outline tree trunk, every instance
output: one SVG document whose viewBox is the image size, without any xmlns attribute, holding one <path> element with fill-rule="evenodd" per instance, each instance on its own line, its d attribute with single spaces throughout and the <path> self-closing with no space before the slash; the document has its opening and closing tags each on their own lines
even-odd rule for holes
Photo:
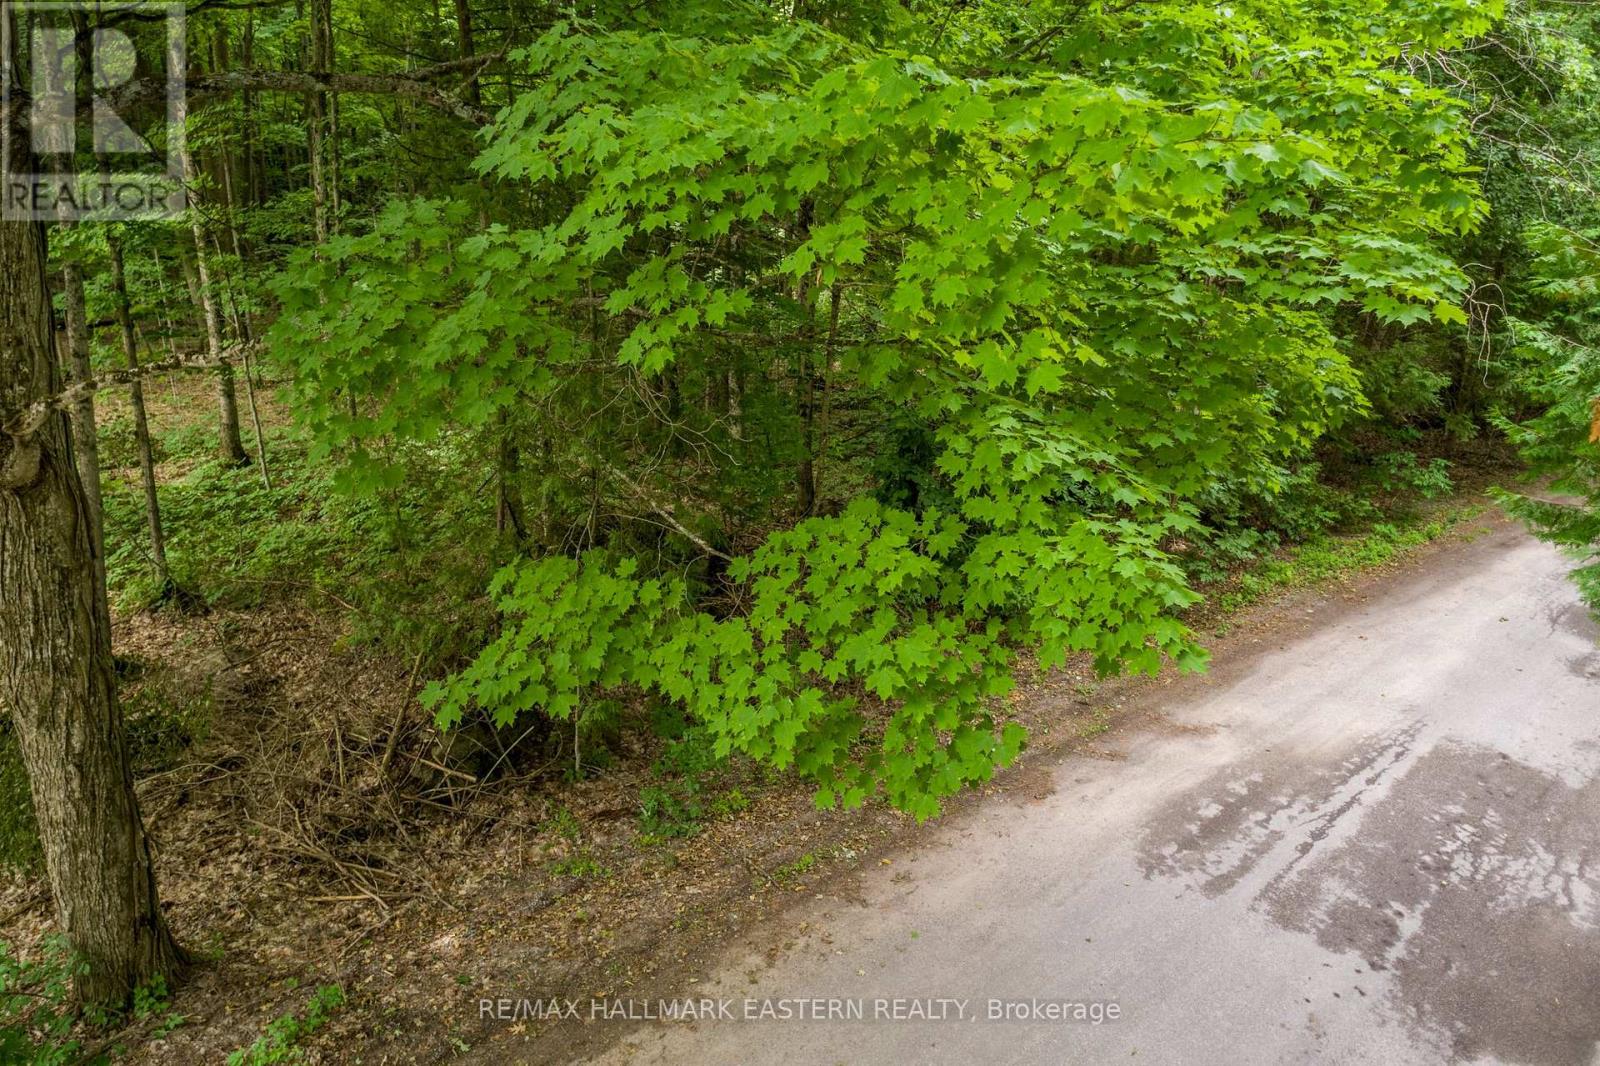
<svg viewBox="0 0 1600 1066">
<path fill-rule="evenodd" d="M 157 319 L 161 327 L 166 352 L 169 358 L 177 358 L 176 333 L 175 324 L 169 312 L 172 304 L 168 289 L 165 267 L 158 250 L 152 246 L 151 252 L 157 286 L 159 291 L 159 301 L 156 306 Z"/>
<path fill-rule="evenodd" d="M 183 260 L 190 291 L 205 326 L 209 359 L 219 363 L 217 375 L 219 415 L 219 455 L 224 462 L 241 466 L 249 462 L 241 438 L 234 369 L 230 361 L 224 357 L 220 311 L 210 276 L 205 221 L 198 207 L 200 172 L 186 143 L 180 155 L 180 162 L 192 207 L 187 213 L 194 245 L 192 262 L 185 254 Z"/>
<path fill-rule="evenodd" d="M 800 422 L 800 453 L 796 466 L 796 484 L 798 512 L 801 517 L 812 515 L 816 505 L 816 482 L 814 461 L 816 402 L 816 374 L 810 346 L 815 333 L 816 291 L 821 272 L 815 272 L 799 281 L 796 291 L 796 300 L 804 309 L 806 323 L 795 370 L 796 409 Z M 814 203 L 809 197 L 801 202 L 796 228 L 799 240 L 803 241 L 810 236 L 814 213 Z"/>
<path fill-rule="evenodd" d="M 78 470 L 83 485 L 92 528 L 98 541 L 103 527 L 103 508 L 95 408 L 92 391 L 86 391 L 75 400 L 71 412 L 72 441 Z M 82 268 L 77 262 L 69 261 L 62 268 L 69 369 L 72 379 L 79 382 L 94 377 L 90 359 L 87 317 Z"/>
<path fill-rule="evenodd" d="M 523 516 L 523 501 L 520 484 L 521 468 L 521 454 L 504 409 L 497 414 L 497 458 L 496 465 L 497 497 L 496 520 L 498 532 L 511 534 L 516 544 L 521 545 L 528 539 Z"/>
<path fill-rule="evenodd" d="M 458 56 L 463 59 L 475 55 L 474 32 L 470 0 L 454 0 L 458 41 Z M 475 73 L 464 89 L 466 100 L 474 106 L 481 106 L 482 100 L 479 75 Z"/>
<path fill-rule="evenodd" d="M 336 165 L 333 161 L 336 149 L 333 113 L 328 94 L 322 91 L 309 93 L 308 145 L 314 206 L 314 231 L 317 245 L 325 244 L 330 232 L 336 229 L 338 205 L 333 183 L 337 180 Z M 312 74 L 326 76 L 332 69 L 331 0 L 311 0 L 309 13 L 311 30 L 309 64 Z"/>
<path fill-rule="evenodd" d="M 37 431 L 21 436 L 0 432 L 0 652 L 0 702 L 12 718 L 28 774 L 59 926 L 88 967 L 77 979 L 77 992 L 89 1003 L 122 1003 L 141 983 L 177 976 L 185 957 L 170 936 L 159 906 L 150 848 L 138 810 L 112 668 L 109 614 L 94 562 L 101 549 L 93 534 L 86 495 L 73 460 L 66 416 L 55 412 Z M 35 224 L 0 221 L 0 412 L 13 412 L 58 390 L 48 293 L 44 229 Z"/>
<path fill-rule="evenodd" d="M 218 380 L 220 455 L 224 461 L 237 465 L 245 465 L 249 460 L 242 444 L 233 365 L 224 358 L 220 314 L 211 281 L 204 233 L 198 212 L 190 211 L 194 246 L 192 259 L 186 248 L 182 258 L 191 295 L 202 318 L 206 333 L 208 359 L 219 363 Z M 192 166 L 185 166 L 186 173 L 193 173 Z"/>
<path fill-rule="evenodd" d="M 255 93 L 245 89 L 241 94 L 242 139 L 243 145 L 241 150 L 243 197 L 244 202 L 258 206 L 264 202 L 261 180 L 265 165 L 259 158 L 260 133 L 257 119 Z M 244 26 L 241 35 L 241 65 L 248 70 L 255 65 L 254 44 L 254 12 L 250 11 L 245 14 Z"/>
<path fill-rule="evenodd" d="M 164 593 L 173 587 L 166 555 L 151 441 L 141 379 L 135 375 L 129 386 L 135 433 L 146 505 L 147 526 L 151 544 L 152 558 Z M 116 310 L 125 358 L 130 369 L 136 371 L 139 365 L 137 343 L 127 289 L 120 233 L 116 226 L 107 226 L 106 236 L 109 253 Z"/>
<path fill-rule="evenodd" d="M 225 266 L 221 279 L 223 291 L 227 299 L 236 337 L 241 343 L 241 360 L 246 390 L 246 401 L 252 419 L 256 448 L 256 457 L 260 475 L 266 488 L 271 489 L 272 483 L 250 356 L 250 348 L 253 337 L 247 313 L 241 308 L 229 270 Z M 235 254 L 242 268 L 243 257 L 236 230 L 234 230 Z M 213 239 L 219 262 L 226 263 L 226 257 L 213 234 Z M 232 215 L 231 192 L 229 210 Z"/>
<path fill-rule="evenodd" d="M 802 355 L 800 370 L 801 379 L 799 389 L 799 415 L 801 422 L 800 442 L 801 452 L 796 468 L 796 482 L 798 514 L 803 517 L 812 515 L 816 505 L 816 480 L 814 459 L 815 439 L 815 375 L 807 352 Z"/>
<path fill-rule="evenodd" d="M 217 175 L 222 195 L 223 221 L 233 253 L 243 262 L 243 245 L 238 228 L 239 197 L 236 188 L 236 174 L 241 167 L 240 159 L 247 159 L 249 140 L 249 92 L 240 94 L 245 98 L 242 113 L 245 117 L 241 139 L 244 143 L 238 156 L 229 142 L 220 145 L 216 152 Z M 213 39 L 213 67 L 219 72 L 224 72 L 231 68 L 227 34 L 219 28 Z M 248 162 L 243 162 L 244 169 L 248 169 Z"/>
<path fill-rule="evenodd" d="M 87 504 L 94 543 L 103 546 L 103 503 L 95 405 L 92 391 L 85 391 L 76 398 L 69 412 L 73 449 Z M 82 264 L 69 254 L 62 263 L 62 279 L 67 356 L 66 373 L 74 381 L 85 381 L 93 378 Z M 78 77 L 80 84 L 93 63 L 86 13 L 80 10 L 71 13 L 76 35 Z M 73 226 L 66 203 L 58 203 L 57 208 L 59 225 Z M 103 585 L 105 579 L 103 555 L 96 553 L 97 576 Z"/>
</svg>

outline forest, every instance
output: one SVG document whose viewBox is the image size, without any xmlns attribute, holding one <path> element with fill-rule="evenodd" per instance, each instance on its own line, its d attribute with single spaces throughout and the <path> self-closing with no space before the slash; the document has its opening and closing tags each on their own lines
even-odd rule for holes
<svg viewBox="0 0 1600 1066">
<path fill-rule="evenodd" d="M 119 166 L 80 103 L 65 142 L 38 133 L 47 40 L 68 52 L 66 96 L 110 103 L 178 176 L 186 210 L 4 216 L 0 247 L 0 1062 L 295 1061 L 306 1045 L 450 1059 L 477 1040 L 450 929 L 541 925 L 496 980 L 634 982 L 623 925 L 667 953 L 710 920 L 684 892 L 782 896 L 879 835 L 933 820 L 1042 743 L 1095 726 L 1038 710 L 1040 685 L 1087 694 L 1110 677 L 1205 671 L 1208 637 L 1233 608 L 1306 571 L 1381 563 L 1475 508 L 1501 507 L 1574 554 L 1583 595 L 1600 605 L 1600 14 L 1566 0 L 693 0 L 671 4 L 330 0 L 90 1 L 61 12 L 6 0 L 6 208 L 22 173 L 110 174 Z M 95 47 L 126 41 L 128 69 L 111 78 Z M 178 77 L 184 102 L 176 126 L 160 81 Z"/>
</svg>

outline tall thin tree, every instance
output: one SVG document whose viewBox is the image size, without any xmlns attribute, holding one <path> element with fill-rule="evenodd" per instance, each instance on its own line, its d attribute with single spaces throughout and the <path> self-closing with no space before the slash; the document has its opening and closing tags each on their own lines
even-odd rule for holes
<svg viewBox="0 0 1600 1066">
<path fill-rule="evenodd" d="M 234 368 L 224 349 L 220 308 L 212 280 L 204 221 L 201 210 L 192 205 L 189 212 L 192 247 L 183 247 L 181 256 L 192 298 L 205 330 L 208 358 L 218 364 L 219 445 L 221 457 L 228 462 L 241 466 L 250 461 L 242 443 Z M 184 171 L 189 176 L 192 196 L 196 172 L 187 150 L 184 154 Z"/>
<path fill-rule="evenodd" d="M 134 421 L 134 430 L 146 506 L 147 525 L 153 562 L 164 594 L 172 590 L 173 584 L 167 559 L 154 464 L 153 446 L 149 430 L 142 380 L 137 374 L 139 367 L 138 347 L 127 284 L 121 234 L 117 226 L 107 228 L 106 236 L 110 259 L 112 285 L 123 350 L 128 367 L 135 375 L 129 383 L 130 402 Z"/>
</svg>

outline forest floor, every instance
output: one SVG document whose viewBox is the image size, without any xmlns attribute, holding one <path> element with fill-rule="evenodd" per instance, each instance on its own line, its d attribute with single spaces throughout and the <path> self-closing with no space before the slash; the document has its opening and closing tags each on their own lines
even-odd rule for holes
<svg viewBox="0 0 1600 1066">
<path fill-rule="evenodd" d="M 900 848 L 928 829 L 876 802 L 854 812 L 818 812 L 803 782 L 744 763 L 665 782 L 657 766 L 664 747 L 645 730 L 623 731 L 609 744 L 610 767 L 573 781 L 556 766 L 501 752 L 481 776 L 460 768 L 417 709 L 414 664 L 350 645 L 346 622 L 326 605 L 283 596 L 252 607 L 188 614 L 169 609 L 118 616 L 114 634 L 131 716 L 145 722 L 140 736 L 173 734 L 172 755 L 138 781 L 168 919 L 197 962 L 167 1010 L 136 1020 L 114 1039 L 132 1063 L 216 1062 L 274 1032 L 315 1062 L 426 1063 L 453 1061 L 490 1038 L 523 1041 L 529 1062 L 583 1056 L 615 1038 L 614 1028 L 487 1020 L 480 1000 L 651 996 L 682 992 L 730 938 L 771 927 L 784 908 L 820 893 L 848 897 L 863 869 L 892 865 Z M 1506 472 L 1488 467 L 1405 526 L 1289 550 L 1220 582 L 1192 618 L 1219 663 L 1289 635 L 1335 602 L 1372 596 L 1395 571 L 1421 567 L 1507 521 L 1487 506 L 1481 487 Z M 1016 765 L 948 807 L 1035 803 L 1052 789 L 1050 767 L 1066 752 L 1115 761 L 1122 730 L 1167 727 L 1142 698 L 1173 678 L 1097 680 L 1088 662 L 1075 662 L 1018 689 L 1009 709 L 1030 731 L 1030 746 Z M 49 900 L 38 878 L 11 875 L 0 889 L 0 937 L 28 953 L 51 931 Z M 346 1005 L 316 1026 L 283 1023 L 305 1015 L 315 988 L 340 985 Z"/>
</svg>

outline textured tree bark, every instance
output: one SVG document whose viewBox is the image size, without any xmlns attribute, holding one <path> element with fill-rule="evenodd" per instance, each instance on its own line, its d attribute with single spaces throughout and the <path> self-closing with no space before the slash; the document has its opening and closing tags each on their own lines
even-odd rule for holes
<svg viewBox="0 0 1600 1066">
<path fill-rule="evenodd" d="M 233 254 L 243 262 L 243 246 L 238 227 L 239 196 L 236 187 L 235 175 L 241 168 L 248 169 L 249 136 L 249 100 L 245 99 L 241 113 L 244 117 L 240 150 L 237 156 L 232 145 L 227 142 L 217 148 L 215 158 L 223 208 L 223 222 Z M 213 37 L 213 67 L 219 71 L 227 71 L 231 64 L 227 33 L 219 26 Z M 241 97 L 248 98 L 251 94 L 242 92 Z M 248 339 L 241 336 L 240 341 Z"/>
<path fill-rule="evenodd" d="M 167 273 L 159 252 L 156 248 L 152 247 L 151 254 L 159 296 L 159 301 L 156 307 L 157 318 L 160 325 L 166 351 L 169 358 L 176 359 L 177 355 L 175 324 L 169 310 L 172 302 L 168 294 Z"/>
<path fill-rule="evenodd" d="M 497 530 L 503 534 L 509 532 L 519 546 L 527 541 L 527 534 L 523 514 L 523 500 L 520 483 L 521 475 L 521 454 L 506 413 L 503 409 L 497 416 L 497 510 L 496 514 Z"/>
<path fill-rule="evenodd" d="M 163 590 L 171 590 L 172 583 L 166 555 L 154 466 L 153 454 L 141 379 L 136 376 L 130 383 L 130 401 L 134 418 L 134 428 L 146 505 L 147 526 L 151 544 L 152 556 Z M 139 366 L 137 343 L 127 288 L 120 233 L 117 227 L 109 226 L 106 231 L 117 317 L 125 357 L 130 370 L 137 371 Z"/>
<path fill-rule="evenodd" d="M 11 715 L 26 766 L 60 927 L 88 965 L 76 988 L 89 1003 L 120 1003 L 153 977 L 175 978 L 185 959 L 170 935 L 160 910 L 150 850 L 135 796 L 112 668 L 109 614 L 94 560 L 100 549 L 93 534 L 86 496 L 73 459 L 66 416 L 57 412 L 25 439 L 0 433 L 0 704 Z M 14 411 L 57 390 L 54 341 L 48 297 L 44 229 L 34 223 L 0 222 L 0 410 Z"/>
<path fill-rule="evenodd" d="M 69 413 L 74 454 L 87 501 L 94 544 L 103 548 L 103 505 L 94 396 L 92 391 L 85 391 L 78 396 Z M 82 264 L 69 255 L 63 262 L 61 275 L 63 292 L 67 358 L 66 372 L 73 381 L 87 381 L 93 377 L 89 345 L 89 334 Z M 79 10 L 72 15 L 77 37 L 79 81 L 92 66 L 86 14 Z M 58 204 L 58 217 L 62 226 L 73 226 L 66 204 Z M 97 549 L 96 563 L 97 575 L 103 585 L 105 577 L 103 557 Z"/>
<path fill-rule="evenodd" d="M 93 392 L 85 392 L 78 399 L 70 412 L 73 448 L 89 511 L 91 524 L 99 543 L 103 522 L 97 430 Z M 77 262 L 66 262 L 62 269 L 66 334 L 70 374 L 75 381 L 83 381 L 94 377 L 90 360 L 88 327 L 82 268 Z"/>
<path fill-rule="evenodd" d="M 220 311 L 210 275 L 205 221 L 200 210 L 190 210 L 188 214 L 193 242 L 193 258 L 183 254 L 183 262 L 192 297 L 203 321 L 210 359 L 218 364 L 219 454 L 223 461 L 241 466 L 249 462 L 241 438 L 234 368 L 223 352 L 222 329 Z M 180 156 L 181 167 L 191 200 L 197 202 L 200 173 L 186 142 Z"/>
</svg>

